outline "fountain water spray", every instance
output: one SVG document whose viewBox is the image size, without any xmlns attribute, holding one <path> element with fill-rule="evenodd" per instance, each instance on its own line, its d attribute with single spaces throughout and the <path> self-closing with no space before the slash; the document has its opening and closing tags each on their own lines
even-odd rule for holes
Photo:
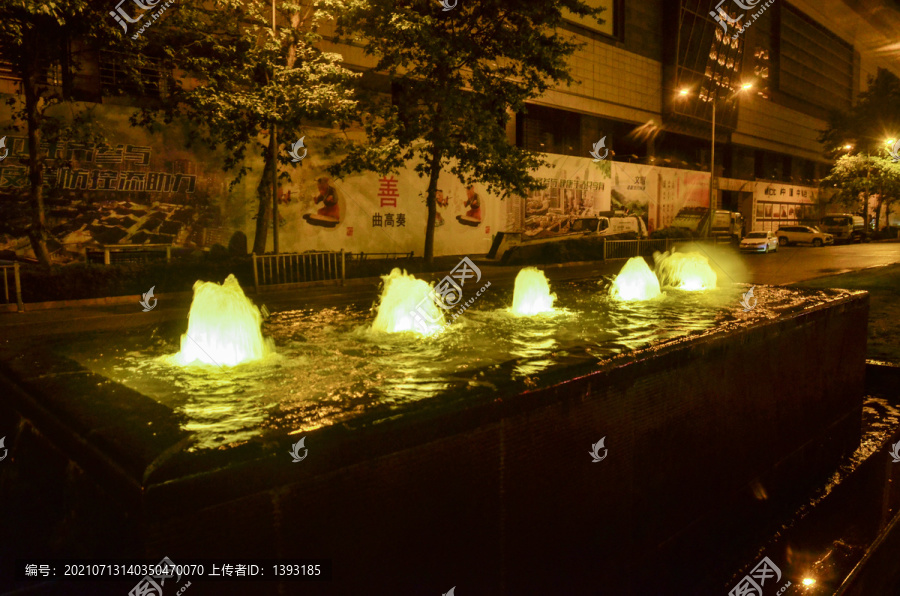
<svg viewBox="0 0 900 596">
<path fill-rule="evenodd" d="M 413 332 L 425 335 L 431 335 L 444 327 L 444 312 L 430 299 L 431 285 L 395 267 L 388 275 L 382 277 L 384 286 L 378 307 L 376 317 L 372 325 L 372 330 L 390 333 L 405 332 Z"/>
<path fill-rule="evenodd" d="M 262 319 L 259 309 L 247 298 L 234 275 L 229 275 L 221 285 L 213 282 L 196 282 L 193 287 L 194 295 L 189 314 L 188 331 L 181 337 L 181 351 L 174 356 L 175 363 L 184 366 L 198 363 L 225 366 L 233 366 L 243 363 L 262 359 L 274 351 L 271 340 L 264 339 L 260 330 Z"/>
<path fill-rule="evenodd" d="M 668 252 L 661 254 L 657 252 L 653 254 L 656 264 L 656 272 L 662 287 L 670 287 L 682 290 L 694 291 L 716 289 L 717 276 L 709 264 L 707 257 L 699 253 Z"/>
<path fill-rule="evenodd" d="M 521 270 L 516 277 L 513 302 L 511 309 L 512 313 L 519 316 L 529 316 L 544 313 L 554 312 L 553 303 L 557 296 L 550 293 L 550 287 L 544 272 L 532 267 L 528 267 Z"/>
<path fill-rule="evenodd" d="M 632 257 L 626 263 L 611 285 L 609 292 L 610 299 L 621 301 L 646 300 L 655 298 L 661 295 L 660 285 L 659 281 L 642 257 Z"/>
</svg>

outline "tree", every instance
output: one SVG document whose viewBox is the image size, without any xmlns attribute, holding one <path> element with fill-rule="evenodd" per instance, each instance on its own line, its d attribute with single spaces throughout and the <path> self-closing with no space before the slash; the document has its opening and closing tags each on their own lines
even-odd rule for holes
<svg viewBox="0 0 900 596">
<path fill-rule="evenodd" d="M 825 155 L 833 159 L 843 154 L 856 155 L 865 158 L 866 170 L 877 162 L 867 157 L 885 155 L 888 139 L 897 139 L 900 134 L 900 79 L 889 71 L 880 69 L 876 77 L 868 79 L 869 86 L 867 90 L 859 94 L 856 104 L 846 111 L 834 111 L 829 118 L 829 125 L 821 134 L 819 140 L 823 143 Z M 832 171 L 840 179 L 846 182 L 858 161 L 846 161 L 840 172 Z M 863 188 L 864 198 L 863 214 L 868 225 L 868 210 L 870 189 L 875 187 L 870 177 Z M 880 206 L 885 200 L 882 192 L 879 199 L 879 208 L 876 212 L 876 228 L 880 215 Z"/>
<path fill-rule="evenodd" d="M 528 100 L 540 96 L 552 86 L 572 82 L 566 60 L 578 46 L 560 30 L 565 9 L 579 16 L 598 16 L 603 9 L 593 9 L 580 0 L 547 0 L 540 2 L 510 2 L 506 0 L 484 0 L 475 3 L 461 2 L 448 12 L 435 0 L 348 0 L 348 9 L 338 20 L 339 32 L 365 40 L 364 51 L 378 60 L 374 69 L 392 80 L 392 101 L 377 97 L 368 98 L 363 124 L 368 142 L 351 145 L 345 158 L 329 170 L 335 176 L 372 169 L 384 175 L 412 162 L 419 176 L 428 178 L 426 195 L 427 215 L 424 254 L 426 262 L 432 263 L 438 182 L 444 167 L 467 185 L 478 182 L 504 197 L 539 187 L 528 172 L 545 163 L 538 155 L 515 146 L 507 140 L 506 127 L 514 113 L 523 111 Z"/>
<path fill-rule="evenodd" d="M 321 51 L 317 46 L 322 39 L 317 27 L 344 6 L 340 0 L 324 0 L 312 5 L 282 1 L 277 4 L 277 30 L 272 32 L 272 2 L 256 0 L 214 0 L 206 3 L 180 3 L 165 23 L 165 28 L 144 36 L 148 40 L 144 51 L 160 56 L 169 67 L 185 73 L 181 81 L 173 81 L 173 91 L 160 111 L 156 105 L 143 109 L 132 118 L 132 123 L 154 129 L 160 124 L 182 117 L 196 127 L 196 141 L 212 149 L 224 148 L 223 170 L 236 172 L 230 187 L 237 185 L 252 169 L 245 160 L 249 152 L 259 156 L 264 164 L 257 186 L 258 209 L 253 253 L 265 253 L 272 195 L 272 172 L 279 164 L 295 166 L 276 137 L 292 143 L 304 135 L 302 126 L 314 123 L 327 125 L 346 121 L 357 103 L 349 94 L 349 80 L 358 75 L 342 67 L 340 55 Z M 281 178 L 289 179 L 289 174 L 282 172 Z"/>
<path fill-rule="evenodd" d="M 888 70 L 879 70 L 877 76 L 868 80 L 868 90 L 859 94 L 856 104 L 846 111 L 835 111 L 830 115 L 828 127 L 821 133 L 819 140 L 823 143 L 825 154 L 833 158 L 850 151 L 856 153 L 877 153 L 885 146 L 885 140 L 900 137 L 900 79 Z M 851 149 L 844 149 L 849 145 Z"/>
<path fill-rule="evenodd" d="M 14 71 L 20 79 L 21 97 L 15 95 L 7 101 L 13 108 L 13 121 L 24 123 L 28 141 L 28 156 L 27 161 L 29 185 L 28 200 L 31 216 L 28 234 L 33 251 L 41 264 L 49 265 L 51 260 L 48 245 L 49 236 L 44 206 L 43 176 L 47 157 L 41 154 L 41 143 L 54 143 L 61 138 L 72 137 L 78 130 L 83 136 L 90 128 L 90 110 L 82 110 L 70 118 L 55 114 L 53 108 L 72 100 L 72 74 L 78 67 L 77 62 L 80 54 L 91 52 L 112 39 L 104 25 L 108 18 L 109 6 L 94 0 L 74 0 L 63 2 L 48 0 L 8 0 L 0 5 L 0 46 L 10 55 Z M 61 84 L 50 76 L 52 67 L 58 67 L 62 77 Z M 70 51 L 70 43 L 78 39 L 80 51 Z M 99 142 L 100 138 L 95 132 L 89 132 L 90 139 Z"/>
<path fill-rule="evenodd" d="M 837 160 L 830 174 L 820 181 L 822 188 L 838 189 L 832 201 L 838 202 L 855 213 L 862 213 L 868 223 L 868 202 L 864 200 L 864 207 L 860 208 L 860 198 L 875 190 L 877 191 L 876 230 L 879 228 L 881 207 L 886 204 L 890 210 L 890 205 L 900 194 L 900 163 L 895 163 L 890 159 L 875 156 L 857 155 L 844 155 Z"/>
</svg>

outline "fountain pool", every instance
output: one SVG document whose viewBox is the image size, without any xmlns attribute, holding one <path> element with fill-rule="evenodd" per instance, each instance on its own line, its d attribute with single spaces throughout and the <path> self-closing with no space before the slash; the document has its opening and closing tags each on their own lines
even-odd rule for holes
<svg viewBox="0 0 900 596">
<path fill-rule="evenodd" d="M 92 544 L 97 557 L 114 534 L 129 538 L 115 555 L 137 557 L 152 553 L 202 553 L 204 557 L 331 557 L 335 581 L 307 586 L 316 594 L 392 593 L 441 593 L 454 584 L 493 594 L 604 592 L 632 596 L 651 593 L 635 580 L 658 568 L 658 577 L 673 578 L 673 553 L 691 553 L 678 569 L 717 557 L 725 544 L 740 546 L 779 509 L 828 476 L 859 445 L 869 298 L 861 292 L 756 286 L 753 307 L 745 312 L 740 300 L 747 287 L 728 286 L 700 292 L 665 288 L 653 301 L 611 301 L 598 278 L 552 284 L 554 312 L 529 318 L 512 315 L 513 279 L 496 279 L 463 313 L 436 335 L 375 330 L 374 294 L 362 304 L 335 306 L 333 295 L 303 302 L 305 307 L 279 311 L 261 323 L 262 336 L 274 342 L 276 353 L 235 366 L 173 364 L 188 323 L 184 320 L 116 332 L 42 337 L 35 345 L 10 345 L 0 366 L 0 384 L 15 413 L 17 470 L 41 470 L 78 509 L 54 522 L 70 550 Z M 26 485 L 13 484 L 24 505 L 46 503 L 45 482 Z M 298 464 L 289 455 L 289 447 L 303 437 L 309 455 Z M 587 451 L 602 438 L 609 457 L 595 463 Z"/>
<path fill-rule="evenodd" d="M 398 416 L 407 406 L 468 399 L 497 392 L 522 392 L 549 382 L 569 366 L 588 368 L 630 351 L 713 329 L 746 324 L 802 310 L 810 299 L 824 302 L 837 295 L 827 290 L 814 294 L 776 287 L 756 287 L 758 307 L 745 313 L 739 304 L 744 287 L 726 287 L 700 293 L 669 289 L 654 301 L 618 303 L 599 292 L 597 279 L 553 285 L 557 298 L 553 312 L 537 317 L 521 317 L 508 312 L 513 298 L 511 290 L 493 287 L 440 334 L 390 333 L 373 329 L 374 309 L 368 306 L 306 308 L 275 313 L 262 324 L 263 334 L 274 342 L 276 354 L 270 354 L 257 361 L 224 368 L 213 366 L 176 367 L 168 356 L 177 351 L 184 324 L 174 323 L 112 334 L 93 334 L 67 345 L 66 354 L 89 370 L 159 401 L 181 417 L 183 429 L 194 435 L 194 450 L 240 444 L 271 432 L 303 432 L 334 424 L 373 424 Z"/>
</svg>

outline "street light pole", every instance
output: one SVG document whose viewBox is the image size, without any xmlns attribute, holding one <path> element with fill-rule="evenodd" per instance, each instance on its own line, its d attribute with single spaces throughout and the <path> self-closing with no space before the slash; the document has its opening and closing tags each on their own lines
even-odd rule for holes
<svg viewBox="0 0 900 596">
<path fill-rule="evenodd" d="M 709 236 L 714 215 L 717 209 L 717 200 L 715 185 L 715 140 L 716 118 L 716 112 L 717 94 L 718 86 L 716 86 L 712 100 L 712 125 L 711 148 L 711 158 L 709 194 L 709 202 L 710 206 L 707 221 L 704 232 L 704 236 Z"/>
<path fill-rule="evenodd" d="M 871 166 L 870 159 L 870 149 L 867 143 L 867 159 L 866 164 L 867 168 L 866 177 L 866 187 L 863 218 L 864 220 L 864 234 L 868 236 L 869 221 L 868 220 L 868 213 L 870 189 L 870 172 Z"/>
<path fill-rule="evenodd" d="M 718 207 L 717 194 L 717 187 L 715 175 L 715 141 L 716 119 L 716 110 L 718 86 L 716 86 L 712 95 L 712 125 L 711 148 L 709 196 L 709 213 L 707 219 L 707 223 L 704 227 L 704 236 L 708 236 L 711 229 L 713 218 Z M 752 83 L 745 83 L 736 91 L 731 95 L 729 99 L 736 97 L 741 92 L 752 88 Z"/>
<path fill-rule="evenodd" d="M 273 252 L 277 255 L 279 251 L 278 230 L 278 212 L 277 189 L 277 156 L 278 152 L 277 135 L 277 127 L 274 116 L 273 117 L 271 128 L 272 140 L 272 197 L 273 229 Z M 275 0 L 272 0 L 272 26 L 273 38 L 277 44 L 276 19 L 276 13 Z M 276 111 L 277 109 L 277 96 L 273 95 Z M 273 66 L 273 84 L 274 82 L 274 64 Z"/>
</svg>

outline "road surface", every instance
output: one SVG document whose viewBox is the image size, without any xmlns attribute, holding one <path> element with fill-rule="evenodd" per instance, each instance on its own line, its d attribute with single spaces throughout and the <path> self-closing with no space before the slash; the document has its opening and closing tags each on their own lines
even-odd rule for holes
<svg viewBox="0 0 900 596">
<path fill-rule="evenodd" d="M 779 247 L 777 251 L 766 254 L 758 253 L 739 253 L 735 248 L 728 246 L 712 247 L 708 245 L 686 245 L 683 249 L 688 251 L 697 250 L 706 254 L 717 273 L 720 281 L 764 285 L 783 285 L 815 278 L 886 265 L 900 262 L 900 243 L 892 242 L 870 243 L 818 247 L 807 246 L 797 246 Z"/>
</svg>

